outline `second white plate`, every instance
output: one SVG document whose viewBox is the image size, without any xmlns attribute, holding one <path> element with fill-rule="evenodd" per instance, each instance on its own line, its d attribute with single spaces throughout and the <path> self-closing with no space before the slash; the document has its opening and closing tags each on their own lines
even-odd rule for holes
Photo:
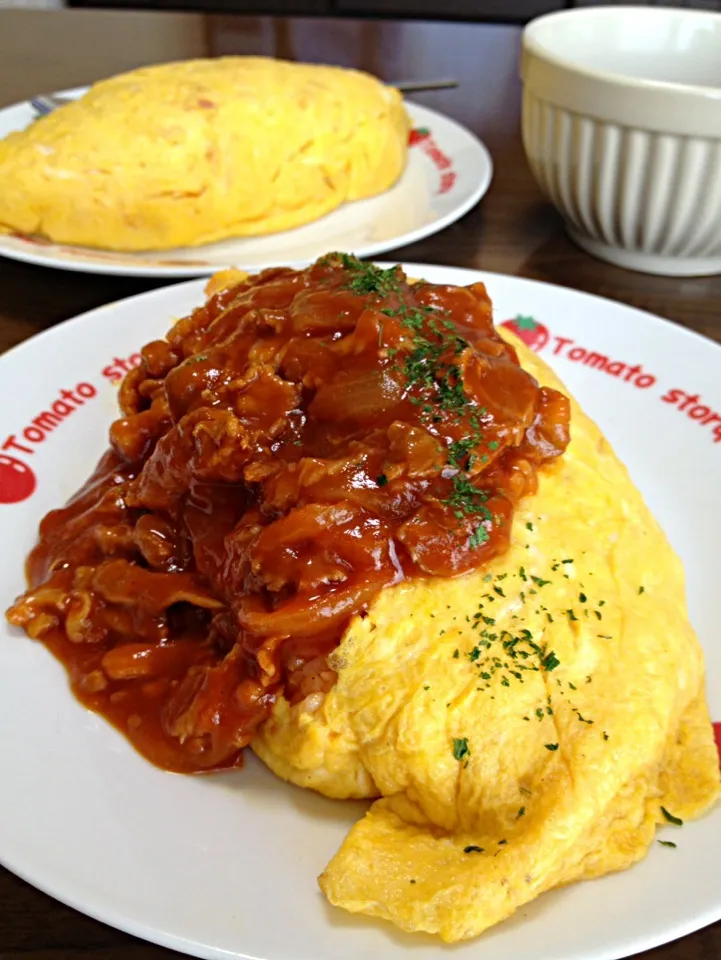
<svg viewBox="0 0 721 960">
<path fill-rule="evenodd" d="M 483 197 L 491 183 L 493 168 L 489 151 L 470 131 L 444 115 L 410 102 L 405 102 L 413 125 L 407 168 L 394 188 L 376 197 L 344 205 L 319 220 L 301 227 L 267 236 L 232 239 L 209 245 L 154 252 L 122 253 L 51 243 L 15 235 L 0 235 L 0 255 L 20 261 L 62 269 L 99 274 L 156 277 L 191 277 L 211 274 L 228 266 L 253 271 L 271 264 L 303 265 L 330 250 L 342 250 L 362 257 L 373 256 L 419 240 L 437 232 L 461 217 Z M 0 138 L 26 127 L 36 116 L 28 102 L 0 110 Z M 63 91 L 62 96 L 80 97 L 86 88 Z"/>
</svg>

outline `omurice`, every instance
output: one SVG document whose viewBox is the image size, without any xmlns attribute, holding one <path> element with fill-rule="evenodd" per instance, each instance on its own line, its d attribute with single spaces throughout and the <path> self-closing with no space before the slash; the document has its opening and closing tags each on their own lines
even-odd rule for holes
<svg viewBox="0 0 721 960">
<path fill-rule="evenodd" d="M 550 888 L 629 867 L 646 855 L 658 824 L 701 816 L 719 796 L 719 767 L 705 696 L 703 655 L 688 618 L 682 566 L 611 447 L 546 365 L 509 333 L 498 333 L 484 284 L 460 287 L 409 280 L 399 267 L 384 269 L 335 253 L 304 270 L 270 269 L 256 276 L 227 272 L 209 285 L 209 300 L 141 351 L 142 361 L 120 387 L 121 417 L 110 427 L 110 447 L 82 491 L 43 520 L 28 566 L 29 588 L 7 615 L 65 662 L 77 697 L 114 723 L 146 758 L 168 769 L 191 773 L 239 766 L 247 745 L 281 778 L 336 799 L 365 798 L 373 802 L 319 878 L 330 903 L 454 942 L 477 936 Z"/>
<path fill-rule="evenodd" d="M 176 62 L 144 67 L 99 82 L 78 100 L 0 140 L 0 230 L 36 236 L 59 243 L 121 251 L 160 250 L 283 231 L 320 218 L 343 203 L 380 194 L 392 186 L 404 171 L 410 125 L 399 91 L 362 72 L 338 67 L 295 63 L 263 57 L 226 57 Z"/>
</svg>

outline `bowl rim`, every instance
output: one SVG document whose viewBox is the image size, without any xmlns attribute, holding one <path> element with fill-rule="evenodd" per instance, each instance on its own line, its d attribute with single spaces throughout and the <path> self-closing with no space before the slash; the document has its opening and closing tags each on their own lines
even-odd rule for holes
<svg viewBox="0 0 721 960">
<path fill-rule="evenodd" d="M 633 13 L 649 17 L 668 17 L 713 20 L 721 28 L 721 12 L 680 7 L 651 7 L 629 4 L 628 5 L 598 6 L 560 10 L 539 16 L 528 22 L 522 31 L 522 47 L 525 54 L 531 54 L 557 68 L 567 70 L 597 81 L 613 84 L 619 84 L 639 90 L 702 95 L 711 99 L 721 101 L 721 88 L 689 83 L 649 79 L 586 66 L 571 58 L 556 54 L 548 50 L 535 35 L 539 26 L 550 21 L 619 15 Z"/>
</svg>

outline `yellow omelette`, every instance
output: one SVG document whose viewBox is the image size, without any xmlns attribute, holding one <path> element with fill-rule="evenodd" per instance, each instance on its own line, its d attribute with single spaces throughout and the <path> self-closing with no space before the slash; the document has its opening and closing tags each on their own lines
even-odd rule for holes
<svg viewBox="0 0 721 960">
<path fill-rule="evenodd" d="M 335 798 L 378 797 L 319 878 L 328 901 L 346 910 L 389 920 L 405 931 L 427 931 L 451 942 L 474 937 L 551 888 L 629 867 L 645 855 L 665 814 L 683 819 L 701 816 L 719 795 L 719 767 L 705 698 L 703 656 L 688 617 L 682 565 L 602 433 L 573 403 L 571 443 L 565 455 L 540 474 L 538 492 L 520 503 L 515 515 L 511 548 L 484 569 L 453 580 L 418 580 L 383 591 L 365 617 L 353 619 L 332 659 L 339 680 L 327 695 L 315 694 L 292 708 L 282 698 L 252 748 L 280 777 Z M 545 364 L 514 339 L 523 366 L 543 384 L 566 391 Z M 522 669 L 538 654 L 546 658 L 544 671 Z"/>
<path fill-rule="evenodd" d="M 0 232 L 19 232 L 63 243 L 120 251 L 159 250 L 285 230 L 318 219 L 341 204 L 379 194 L 395 184 L 406 164 L 409 123 L 400 94 L 368 74 L 344 68 L 293 63 L 258 57 L 227 57 L 149 66 L 97 83 L 85 96 L 0 141 Z"/>
</svg>

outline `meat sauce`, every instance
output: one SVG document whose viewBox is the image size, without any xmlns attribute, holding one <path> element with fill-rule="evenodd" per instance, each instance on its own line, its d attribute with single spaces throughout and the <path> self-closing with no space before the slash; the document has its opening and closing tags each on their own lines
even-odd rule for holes
<svg viewBox="0 0 721 960">
<path fill-rule="evenodd" d="M 561 393 L 542 387 L 520 367 L 515 351 L 496 334 L 486 288 L 410 283 L 399 268 L 383 270 L 344 255 L 331 255 L 303 271 L 272 269 L 222 290 L 142 351 L 142 364 L 128 374 L 120 388 L 121 417 L 110 427 L 110 446 L 93 475 L 68 505 L 45 516 L 28 563 L 29 591 L 8 611 L 9 620 L 46 645 L 65 664 L 78 699 L 113 722 L 148 760 L 173 771 L 197 772 L 240 765 L 242 752 L 281 694 L 293 703 L 331 688 L 337 676 L 327 662 L 352 616 L 363 615 L 379 591 L 412 577 L 453 577 L 485 564 L 508 546 L 514 503 L 536 489 L 538 469 L 564 452 L 569 439 L 569 401 Z"/>
</svg>

